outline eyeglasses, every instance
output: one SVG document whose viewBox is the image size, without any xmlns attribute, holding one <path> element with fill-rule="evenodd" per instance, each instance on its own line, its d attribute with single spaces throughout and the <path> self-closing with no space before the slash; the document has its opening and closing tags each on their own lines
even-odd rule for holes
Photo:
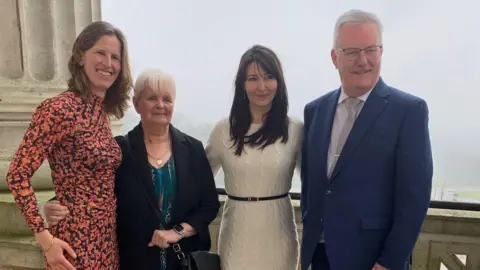
<svg viewBox="0 0 480 270">
<path fill-rule="evenodd" d="M 383 47 L 383 45 L 375 45 L 364 48 L 337 48 L 337 50 L 339 50 L 343 52 L 347 58 L 352 59 L 357 59 L 360 54 L 363 50 L 365 52 L 365 56 L 369 58 L 375 58 L 379 56 L 379 53 Z"/>
</svg>

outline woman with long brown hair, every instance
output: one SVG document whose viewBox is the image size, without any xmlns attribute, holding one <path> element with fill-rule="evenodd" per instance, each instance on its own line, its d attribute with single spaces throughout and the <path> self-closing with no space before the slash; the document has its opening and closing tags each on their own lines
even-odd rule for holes
<svg viewBox="0 0 480 270">
<path fill-rule="evenodd" d="M 48 269 L 119 269 L 116 234 L 116 199 L 114 193 L 114 185 L 115 171 L 121 162 L 121 150 L 112 135 L 109 117 L 121 118 L 128 105 L 128 93 L 132 86 L 132 82 L 126 41 L 122 32 L 107 22 L 94 22 L 85 28 L 76 39 L 68 66 L 71 76 L 68 82 L 68 90 L 44 101 L 39 105 L 12 161 L 7 176 L 7 182 L 17 204 L 44 251 Z M 30 182 L 31 177 L 46 159 L 49 163 L 57 200 L 70 211 L 70 216 L 48 229 L 40 214 L 34 192 Z"/>
</svg>

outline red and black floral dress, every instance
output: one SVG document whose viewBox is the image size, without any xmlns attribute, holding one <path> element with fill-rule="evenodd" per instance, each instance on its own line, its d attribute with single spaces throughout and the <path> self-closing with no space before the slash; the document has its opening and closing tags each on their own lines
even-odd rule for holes
<svg viewBox="0 0 480 270">
<path fill-rule="evenodd" d="M 77 256 L 76 260 L 67 256 L 76 269 L 100 269 L 107 270 L 119 268 L 116 234 L 116 198 L 114 194 L 114 185 L 115 171 L 121 162 L 121 150 L 113 138 L 107 115 L 100 97 L 92 95 L 86 103 L 70 91 L 66 91 L 41 103 L 36 110 L 30 124 L 11 163 L 6 179 L 17 204 L 33 232 L 41 232 L 46 228 L 45 223 L 40 214 L 34 192 L 30 182 L 31 177 L 44 161 L 48 160 L 51 170 L 55 193 L 57 198 L 61 204 L 68 207 L 70 214 L 56 225 L 49 229 L 54 236 L 67 242 L 74 250 Z"/>
</svg>

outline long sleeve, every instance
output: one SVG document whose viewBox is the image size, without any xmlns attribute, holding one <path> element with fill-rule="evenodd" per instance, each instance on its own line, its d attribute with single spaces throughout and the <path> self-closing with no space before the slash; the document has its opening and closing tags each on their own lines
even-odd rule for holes
<svg viewBox="0 0 480 270">
<path fill-rule="evenodd" d="M 292 135 L 294 135 L 297 142 L 295 149 L 296 149 L 295 170 L 296 168 L 297 173 L 301 174 L 302 160 L 302 153 L 303 133 L 303 123 L 299 121 L 298 122 L 294 122 L 295 126 L 294 131 Z"/>
<path fill-rule="evenodd" d="M 219 145 L 221 142 L 221 122 L 220 122 L 215 125 L 210 134 L 207 143 L 205 150 L 211 168 L 214 176 L 215 177 L 220 169 L 222 165 L 221 162 L 221 151 L 219 147 Z"/>
<path fill-rule="evenodd" d="M 54 101 L 50 99 L 43 102 L 39 105 L 34 113 L 32 120 L 26 132 L 12 161 L 6 178 L 9 188 L 22 214 L 25 218 L 30 228 L 35 232 L 42 232 L 45 228 L 45 223 L 40 214 L 39 209 L 33 189 L 30 180 L 33 175 L 51 153 L 54 146 L 71 129 L 73 121 L 68 117 L 60 101 Z"/>
<path fill-rule="evenodd" d="M 400 269 L 411 253 L 417 240 L 423 222 L 429 206 L 433 173 L 433 165 L 428 124 L 428 108 L 426 102 L 422 100 L 413 104 L 409 108 L 399 135 L 399 140 L 397 150 L 397 159 L 396 169 L 397 173 L 395 181 L 395 212 L 393 226 L 385 243 L 384 248 L 378 261 L 379 264 L 389 269 Z"/>
<path fill-rule="evenodd" d="M 301 197 L 300 202 L 302 217 L 304 216 L 307 210 L 307 204 L 308 178 L 308 149 L 307 145 L 308 141 L 308 130 L 310 123 L 310 117 L 308 105 L 304 109 L 304 123 L 302 131 L 301 145 L 301 149 L 300 153 L 301 157 Z"/>
<path fill-rule="evenodd" d="M 298 173 L 301 174 L 301 166 L 302 154 L 301 149 L 299 149 L 296 154 L 296 164 L 295 168 Z"/>
<path fill-rule="evenodd" d="M 202 232 L 208 229 L 209 224 L 215 219 L 218 213 L 220 206 L 219 198 L 216 189 L 214 177 L 210 168 L 209 163 L 204 151 L 203 144 L 198 150 L 199 155 L 197 159 L 198 168 L 197 172 L 200 177 L 202 182 L 201 187 L 201 202 L 199 206 L 192 213 L 188 218 L 187 223 L 193 227 L 197 232 Z"/>
</svg>

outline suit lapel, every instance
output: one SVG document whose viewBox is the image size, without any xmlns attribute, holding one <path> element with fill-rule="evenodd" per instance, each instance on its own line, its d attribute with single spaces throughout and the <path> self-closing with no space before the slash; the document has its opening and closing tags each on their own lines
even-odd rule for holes
<svg viewBox="0 0 480 270">
<path fill-rule="evenodd" d="M 154 193 L 152 169 L 150 164 L 148 160 L 148 156 L 144 140 L 144 133 L 141 124 L 140 124 L 129 133 L 129 137 L 131 141 L 132 150 L 132 161 L 134 165 L 133 168 L 139 179 L 142 189 L 143 189 L 149 203 L 154 209 L 151 210 L 160 212 L 159 204 Z"/>
<path fill-rule="evenodd" d="M 181 132 L 171 125 L 170 126 L 170 134 L 172 142 L 172 153 L 174 160 L 175 169 L 176 175 L 176 195 L 174 198 L 172 205 L 172 213 L 180 213 L 183 211 L 177 209 L 181 204 L 182 206 L 181 199 L 183 197 L 178 194 L 188 189 L 188 182 L 187 184 L 190 163 L 189 165 L 189 153 L 188 148 L 185 143 L 186 143 L 185 136 Z"/>
<path fill-rule="evenodd" d="M 149 203 L 154 209 L 151 209 L 157 213 L 161 213 L 158 202 L 154 193 L 153 178 L 151 166 L 148 160 L 148 156 L 144 139 L 143 129 L 140 124 L 129 133 L 132 147 L 132 161 L 133 163 L 142 187 Z M 185 145 L 185 138 L 181 132 L 171 125 L 169 126 L 172 143 L 172 156 L 173 154 L 177 182 L 176 189 L 176 194 L 172 207 L 172 213 L 179 212 L 174 210 L 174 208 L 181 204 L 178 194 L 181 190 L 185 190 L 186 180 L 184 179 L 188 179 L 188 170 L 189 166 L 188 149 Z"/>
<path fill-rule="evenodd" d="M 313 159 L 315 164 L 310 165 L 314 168 L 319 166 L 321 177 L 327 178 L 328 170 L 328 151 L 331 139 L 331 133 L 338 100 L 340 93 L 340 88 L 334 92 L 327 98 L 325 106 L 320 105 L 319 111 L 317 115 L 321 120 L 324 115 L 323 122 L 323 126 L 318 126 L 317 133 L 321 136 L 316 137 L 321 139 L 320 142 L 318 154 L 317 158 Z M 314 138 L 312 138 L 313 142 L 317 141 L 314 135 Z M 313 121 L 319 121 L 314 119 Z M 320 167 L 318 164 L 322 164 Z"/>
<path fill-rule="evenodd" d="M 355 150 L 358 146 L 379 115 L 387 104 L 388 102 L 387 98 L 389 94 L 388 88 L 381 78 L 380 79 L 370 94 L 361 111 L 348 137 L 344 147 L 333 171 L 331 177 L 332 182 L 340 170 L 347 162 L 351 157 Z"/>
</svg>

